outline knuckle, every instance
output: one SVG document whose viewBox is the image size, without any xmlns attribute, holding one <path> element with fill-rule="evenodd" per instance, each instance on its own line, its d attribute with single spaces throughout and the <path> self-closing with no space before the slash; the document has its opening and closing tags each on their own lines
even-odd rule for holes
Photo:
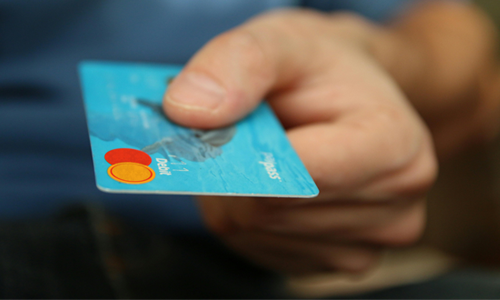
<svg viewBox="0 0 500 300">
<path fill-rule="evenodd" d="M 396 193 L 401 197 L 412 199 L 423 197 L 434 184 L 438 173 L 438 166 L 436 158 L 433 152 L 429 148 L 431 147 L 424 147 L 413 161 L 407 166 L 405 171 L 409 173 L 410 179 L 409 184 L 405 184 L 399 185 Z"/>
<path fill-rule="evenodd" d="M 217 49 L 223 49 L 224 52 L 223 59 L 234 58 L 230 61 L 236 61 L 239 65 L 239 67 L 263 78 L 267 80 L 272 76 L 272 74 L 270 66 L 272 62 L 269 58 L 264 45 L 265 41 L 251 30 L 243 27 L 241 27 L 219 35 L 213 42 L 218 46 Z"/>
<path fill-rule="evenodd" d="M 413 160 L 418 150 L 420 140 L 414 129 L 409 123 L 407 114 L 398 107 L 388 105 L 384 105 L 376 108 L 360 112 L 357 117 L 350 120 L 348 124 L 351 136 L 349 141 L 364 141 L 368 140 L 372 147 L 369 160 L 361 157 L 368 152 L 363 148 L 355 149 L 349 152 L 345 151 L 338 156 L 343 160 L 336 159 L 335 164 L 340 171 L 332 175 L 325 166 L 324 174 L 328 175 L 319 174 L 320 183 L 326 185 L 329 189 L 344 190 L 351 190 L 366 182 L 383 174 L 389 174 L 397 172 L 407 167 Z M 350 163 L 359 157 L 359 167 L 355 168 Z"/>
<path fill-rule="evenodd" d="M 371 120 L 370 124 L 362 124 L 365 128 L 367 133 L 380 137 L 376 153 L 380 153 L 381 159 L 379 163 L 381 167 L 381 171 L 376 175 L 386 174 L 384 178 L 389 179 L 396 183 L 390 187 L 391 192 L 401 197 L 408 198 L 414 198 L 423 196 L 433 184 L 437 176 L 438 167 L 430 135 L 421 124 L 404 110 L 390 105 L 384 105 L 377 108 L 376 113 Z M 392 134 L 379 135 L 383 132 Z"/>
<path fill-rule="evenodd" d="M 375 130 L 382 130 L 379 132 L 392 132 L 393 136 L 387 136 L 383 146 L 388 156 L 392 161 L 392 165 L 396 167 L 405 165 L 412 160 L 421 144 L 420 134 L 412 122 L 409 122 L 407 113 L 396 107 L 390 107 L 390 106 L 379 110 L 376 116 L 377 120 L 376 121 L 380 127 Z"/>
<path fill-rule="evenodd" d="M 374 235 L 374 242 L 387 246 L 400 247 L 410 246 L 419 241 L 425 229 L 425 206 L 420 206 L 417 208 L 412 210 L 407 216 L 403 216 L 399 221 L 384 228 Z"/>
<path fill-rule="evenodd" d="M 377 127 L 373 129 L 379 132 L 392 132 L 391 136 L 387 135 L 385 140 L 383 140 L 383 149 L 386 153 L 387 157 L 391 160 L 390 166 L 395 169 L 401 168 L 409 165 L 416 158 L 427 141 L 421 125 L 417 123 L 411 115 L 407 111 L 395 106 L 387 105 L 377 111 L 375 123 Z"/>
<path fill-rule="evenodd" d="M 322 190 L 326 190 L 335 191 L 340 194 L 345 193 L 347 194 L 362 184 L 362 176 L 359 175 L 356 169 L 351 168 L 347 165 L 342 163 L 338 163 L 337 168 L 338 172 L 334 174 L 329 174 L 331 170 L 326 170 L 322 173 L 316 172 L 314 179 L 318 187 Z"/>
<path fill-rule="evenodd" d="M 430 189 L 434 183 L 437 177 L 438 169 L 437 163 L 433 155 L 429 155 L 429 156 L 425 158 L 423 162 L 421 162 L 415 175 L 415 179 L 413 180 L 413 184 L 410 190 L 410 196 L 417 197 L 423 196 Z"/>
</svg>

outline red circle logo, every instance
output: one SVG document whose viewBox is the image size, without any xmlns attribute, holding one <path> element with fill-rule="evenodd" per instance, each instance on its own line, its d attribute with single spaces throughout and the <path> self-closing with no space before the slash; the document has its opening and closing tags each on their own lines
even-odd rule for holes
<svg viewBox="0 0 500 300">
<path fill-rule="evenodd" d="M 126 162 L 132 162 L 148 166 L 152 161 L 151 157 L 146 153 L 142 151 L 134 149 L 124 148 L 120 148 L 109 151 L 105 155 L 105 160 L 112 165 L 119 163 Z"/>
</svg>

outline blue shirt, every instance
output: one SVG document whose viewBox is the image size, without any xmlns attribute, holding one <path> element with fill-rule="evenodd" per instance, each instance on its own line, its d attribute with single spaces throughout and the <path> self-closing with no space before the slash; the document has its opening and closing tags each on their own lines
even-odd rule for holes
<svg viewBox="0 0 500 300">
<path fill-rule="evenodd" d="M 386 19 L 409 2 L 401 0 L 247 0 L 151 0 L 147 1 L 125 0 L 0 0 L 0 218 L 7 219 L 49 215 L 72 203 L 90 201 L 104 205 L 113 212 L 128 218 L 166 230 L 196 231 L 203 228 L 195 203 L 190 197 L 170 196 L 106 194 L 96 190 L 87 131 L 76 68 L 78 62 L 84 59 L 119 60 L 183 64 L 201 47 L 214 36 L 240 24 L 252 16 L 269 9 L 301 5 L 323 10 L 343 9 L 356 11 L 375 20 Z"/>
</svg>

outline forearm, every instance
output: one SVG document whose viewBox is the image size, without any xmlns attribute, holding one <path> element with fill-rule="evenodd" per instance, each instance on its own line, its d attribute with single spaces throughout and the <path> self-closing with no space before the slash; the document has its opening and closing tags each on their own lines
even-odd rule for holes
<svg viewBox="0 0 500 300">
<path fill-rule="evenodd" d="M 471 5 L 445 1 L 423 3 L 397 21 L 387 27 L 372 29 L 370 50 L 378 62 L 389 72 L 406 94 L 411 102 L 427 123 L 433 134 L 439 155 L 444 156 L 454 153 L 467 144 L 477 141 L 491 138 L 497 127 L 496 115 L 491 110 L 497 110 L 500 98 L 496 51 L 497 35 L 493 26 L 485 15 Z"/>
</svg>

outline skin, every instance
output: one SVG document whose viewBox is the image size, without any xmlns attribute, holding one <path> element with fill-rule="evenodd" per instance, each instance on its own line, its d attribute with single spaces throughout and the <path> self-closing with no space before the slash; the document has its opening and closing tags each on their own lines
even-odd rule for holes
<svg viewBox="0 0 500 300">
<path fill-rule="evenodd" d="M 436 179 L 438 160 L 451 157 L 467 146 L 490 140 L 496 133 L 500 98 L 499 78 L 495 60 L 495 33 L 486 18 L 474 8 L 461 4 L 432 1 L 415 8 L 395 23 L 383 27 L 351 14 L 326 14 L 304 10 L 291 10 L 267 13 L 213 39 L 194 56 L 166 93 L 164 101 L 165 112 L 173 120 L 183 125 L 200 128 L 215 128 L 233 123 L 252 111 L 263 98 L 267 99 L 287 130 L 288 137 L 320 189 L 320 196 L 312 199 L 284 199 L 205 197 L 199 199 L 201 210 L 208 227 L 230 247 L 256 264 L 284 274 L 299 275 L 330 271 L 361 272 L 373 266 L 383 248 L 407 246 L 417 241 L 425 228 L 425 195 Z"/>
</svg>

